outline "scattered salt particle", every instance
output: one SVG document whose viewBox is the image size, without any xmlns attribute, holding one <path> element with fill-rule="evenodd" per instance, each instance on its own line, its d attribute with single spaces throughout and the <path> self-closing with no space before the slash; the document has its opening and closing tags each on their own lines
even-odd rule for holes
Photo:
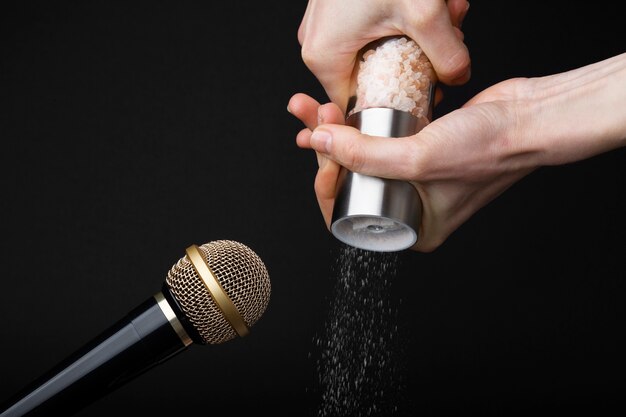
<svg viewBox="0 0 626 417">
<path fill-rule="evenodd" d="M 393 252 L 372 252 L 342 245 L 336 263 L 334 297 L 331 301 L 328 319 L 325 323 L 323 335 L 313 340 L 321 353 L 316 363 L 321 402 L 317 411 L 317 417 L 369 417 L 398 415 L 398 405 L 402 396 L 404 363 L 397 340 L 397 311 L 391 301 L 391 284 L 397 272 L 398 254 Z"/>
</svg>

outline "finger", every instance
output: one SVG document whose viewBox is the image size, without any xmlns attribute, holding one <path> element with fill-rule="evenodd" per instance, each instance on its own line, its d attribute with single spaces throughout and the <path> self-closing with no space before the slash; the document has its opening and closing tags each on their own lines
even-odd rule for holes
<svg viewBox="0 0 626 417">
<path fill-rule="evenodd" d="M 438 84 L 435 89 L 434 101 L 434 105 L 436 106 L 442 101 L 444 97 L 444 93 L 442 89 Z"/>
<path fill-rule="evenodd" d="M 343 124 L 345 120 L 344 114 L 339 107 L 334 103 L 326 103 L 326 104 L 319 106 L 317 110 L 318 114 L 317 121 L 318 125 L 327 123 L 332 124 Z"/>
<path fill-rule="evenodd" d="M 326 163 L 321 164 L 315 179 L 314 188 L 319 207 L 328 228 L 330 227 L 331 218 L 337 189 L 337 183 L 338 177 L 341 167 L 335 162 L 322 155 L 321 157 L 325 159 Z"/>
<path fill-rule="evenodd" d="M 460 29 L 462 28 L 462 24 L 468 12 L 470 3 L 465 0 L 449 0 L 447 4 L 452 25 L 454 26 L 454 30 L 457 37 L 460 41 L 464 41 L 464 32 Z"/>
<path fill-rule="evenodd" d="M 287 110 L 296 117 L 301 120 L 306 127 L 312 130 L 318 125 L 318 108 L 320 105 L 314 98 L 302 93 L 297 93 L 291 97 L 288 103 Z"/>
<path fill-rule="evenodd" d="M 365 135 L 351 127 L 339 125 L 322 125 L 313 131 L 309 143 L 312 148 L 352 171 L 380 177 L 413 180 L 419 166 L 420 157 L 419 142 L 412 137 L 400 138 L 387 138 Z"/>
<path fill-rule="evenodd" d="M 337 105 L 333 103 L 327 103 L 323 105 L 319 105 L 314 99 L 304 94 L 296 94 L 291 99 L 288 106 L 289 111 L 304 122 L 307 127 L 299 132 L 296 137 L 296 142 L 299 147 L 304 148 L 310 148 L 310 136 L 312 129 L 323 123 L 340 124 L 344 124 L 344 115 Z"/>
<path fill-rule="evenodd" d="M 296 143 L 298 147 L 305 149 L 309 149 L 311 148 L 310 143 L 310 137 L 312 132 L 309 128 L 304 128 L 297 134 L 296 139 Z"/>
<path fill-rule="evenodd" d="M 307 28 L 311 6 L 311 2 L 307 2 L 307 5 L 300 24 L 298 28 L 297 36 L 299 44 L 302 46 L 304 43 L 307 30 Z"/>
<path fill-rule="evenodd" d="M 346 109 L 348 100 L 353 91 L 352 83 L 357 61 L 357 55 L 360 50 L 371 41 L 378 39 L 379 31 L 357 39 L 349 30 L 344 30 L 332 38 L 310 36 L 302 46 L 301 51 L 301 56 L 304 63 L 315 76 L 324 88 L 331 102 L 335 103 L 342 109 Z M 341 49 L 337 50 L 337 44 L 343 45 Z"/>
<path fill-rule="evenodd" d="M 296 138 L 297 145 L 301 148 L 307 149 L 311 149 L 310 142 L 311 130 L 307 128 L 300 130 Z M 318 167 L 323 168 L 329 160 L 328 157 L 321 153 L 315 151 L 316 155 L 316 159 L 318 164 Z"/>
<path fill-rule="evenodd" d="M 352 56 L 326 53 L 322 56 L 317 56 L 314 58 L 305 55 L 308 51 L 303 48 L 302 59 L 310 70 L 316 77 L 324 89 L 330 101 L 337 103 L 343 109 L 347 108 L 348 99 L 351 93 L 350 88 L 352 75 L 356 62 L 356 55 Z M 328 66 L 329 62 L 334 64 Z"/>
<path fill-rule="evenodd" d="M 455 26 L 451 25 L 451 19 L 444 3 L 442 3 L 439 9 L 406 12 L 406 15 L 414 18 L 407 18 L 405 24 L 401 29 L 410 37 L 417 42 L 431 62 L 440 81 L 449 85 L 458 85 L 467 82 L 470 76 L 470 57 L 468 49 L 458 36 Z M 432 33 L 437 33 L 437 36 L 432 36 Z"/>
<path fill-rule="evenodd" d="M 447 5 L 450 18 L 452 25 L 460 29 L 470 7 L 470 3 L 466 0 L 448 0 Z"/>
<path fill-rule="evenodd" d="M 464 41 L 464 32 L 459 29 L 460 28 L 454 27 L 455 35 L 458 37 L 456 38 L 462 42 Z"/>
</svg>

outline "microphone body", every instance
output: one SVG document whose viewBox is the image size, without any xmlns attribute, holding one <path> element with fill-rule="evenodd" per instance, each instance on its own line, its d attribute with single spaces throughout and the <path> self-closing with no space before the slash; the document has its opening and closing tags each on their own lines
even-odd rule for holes
<svg viewBox="0 0 626 417">
<path fill-rule="evenodd" d="M 164 287 L 162 291 L 149 298 L 130 312 L 124 317 L 49 371 L 31 383 L 13 397 L 3 409 L 0 417 L 39 416 L 64 416 L 73 414 L 96 400 L 113 391 L 158 364 L 183 351 L 192 341 L 180 320 L 180 310 L 168 289 Z"/>
<path fill-rule="evenodd" d="M 187 248 L 186 253 L 170 270 L 160 291 L 145 301 L 94 339 L 18 392 L 0 408 L 0 417 L 69 416 L 187 348 L 191 344 L 218 344 L 249 333 L 249 329 L 260 317 L 267 307 L 271 290 L 268 273 L 261 259 L 248 247 L 240 243 L 227 240 L 218 240 L 199 246 L 193 245 Z"/>
</svg>

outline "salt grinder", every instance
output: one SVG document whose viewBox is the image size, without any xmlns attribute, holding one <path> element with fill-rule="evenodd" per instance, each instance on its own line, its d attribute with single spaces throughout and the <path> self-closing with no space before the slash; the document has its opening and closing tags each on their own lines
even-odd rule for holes
<svg viewBox="0 0 626 417">
<path fill-rule="evenodd" d="M 410 248 L 417 242 L 422 212 L 422 203 L 416 188 L 406 181 L 380 178 L 356 173 L 342 167 L 338 180 L 338 188 L 331 223 L 331 232 L 339 240 L 348 245 L 366 250 L 385 252 L 399 251 Z M 358 96 L 363 93 L 363 87 L 357 87 L 355 94 L 349 100 L 346 124 L 355 127 L 365 134 L 382 137 L 401 137 L 410 136 L 418 132 L 430 122 L 434 103 L 435 79 L 432 67 L 426 57 L 422 54 L 422 61 L 431 69 L 429 77 L 421 76 L 421 114 L 405 109 L 400 105 L 386 103 L 382 104 Z M 372 45 L 362 53 L 362 57 L 370 56 L 374 49 L 376 54 L 382 45 L 402 39 L 406 47 L 407 38 L 398 38 L 394 37 Z M 359 77 L 364 69 L 362 59 L 358 71 Z M 405 96 L 407 92 L 402 92 L 400 96 Z M 380 78 L 380 73 L 373 76 Z M 411 43 L 418 49 L 417 44 Z"/>
</svg>

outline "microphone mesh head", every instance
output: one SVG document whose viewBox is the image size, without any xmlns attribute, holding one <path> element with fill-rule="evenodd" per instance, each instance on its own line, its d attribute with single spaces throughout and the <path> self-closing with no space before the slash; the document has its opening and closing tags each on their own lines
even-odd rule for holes
<svg viewBox="0 0 626 417">
<path fill-rule="evenodd" d="M 200 252 L 219 283 L 239 312 L 248 327 L 254 325 L 264 312 L 269 301 L 271 289 L 268 272 L 264 264 L 257 254 L 248 247 L 238 242 L 227 240 L 218 240 L 199 246 Z M 203 281 L 195 270 L 189 258 L 185 256 L 172 267 L 167 276 L 166 283 L 186 315 L 206 344 L 217 344 L 235 338 L 237 334 L 213 299 Z"/>
</svg>

